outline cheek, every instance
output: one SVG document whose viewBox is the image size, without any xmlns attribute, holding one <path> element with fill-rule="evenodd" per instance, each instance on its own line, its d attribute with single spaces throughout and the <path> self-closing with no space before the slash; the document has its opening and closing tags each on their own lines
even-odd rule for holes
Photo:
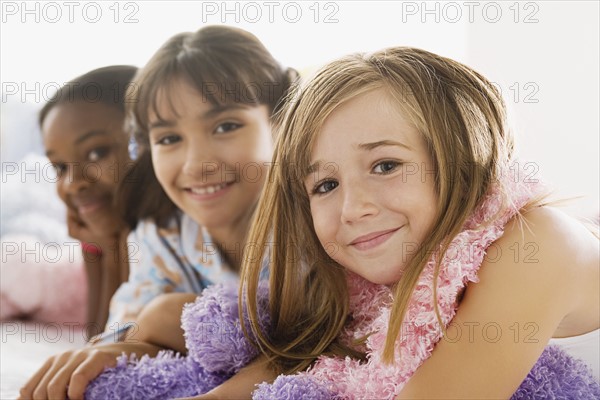
<svg viewBox="0 0 600 400">
<path fill-rule="evenodd" d="M 238 147 L 224 156 L 228 160 L 230 164 L 239 164 L 242 168 L 249 164 L 265 168 L 271 160 L 272 153 L 270 148 L 265 148 L 254 143 L 252 146 Z"/>
<path fill-rule="evenodd" d="M 258 126 L 252 135 L 248 135 L 246 140 L 240 142 L 237 147 L 238 151 L 237 153 L 240 160 L 246 160 L 244 161 L 263 163 L 271 161 L 273 150 L 273 141 L 270 127 L 266 126 Z"/>
<path fill-rule="evenodd" d="M 120 162 L 120 160 L 116 157 L 111 157 L 98 164 L 94 167 L 87 168 L 89 172 L 87 174 L 90 179 L 94 180 L 95 177 L 98 177 L 97 182 L 106 187 L 115 188 L 120 181 L 125 172 L 126 166 Z"/>
<path fill-rule="evenodd" d="M 420 197 L 423 200 L 419 201 L 415 200 L 412 214 L 412 222 L 416 228 L 415 230 L 419 241 L 423 241 L 430 232 L 434 226 L 435 219 L 437 214 L 437 197 L 433 189 L 423 191 Z"/>
<path fill-rule="evenodd" d="M 241 175 L 241 179 L 252 187 L 249 191 L 251 191 L 252 196 L 257 199 L 264 185 L 267 180 L 268 168 L 263 162 L 252 162 L 246 164 L 242 166 Z"/>
<path fill-rule="evenodd" d="M 59 197 L 62 201 L 66 203 L 67 197 L 64 181 L 65 180 L 59 179 L 58 178 L 56 185 L 56 190 Z"/>
<path fill-rule="evenodd" d="M 174 168 L 174 163 L 169 161 L 175 161 L 173 160 L 169 160 L 165 155 L 158 151 L 154 148 L 151 149 L 152 161 L 152 166 L 157 179 L 161 186 L 166 190 L 168 190 L 168 185 L 165 185 L 168 181 L 171 174 L 170 170 Z"/>
<path fill-rule="evenodd" d="M 428 200 L 426 203 L 427 210 L 423 210 L 427 212 L 426 223 L 424 227 L 426 231 L 430 231 L 433 226 L 439 208 L 438 203 L 438 197 L 433 181 L 427 187 L 427 192 L 425 196 Z"/>
<path fill-rule="evenodd" d="M 262 160 L 267 162 L 271 160 L 273 155 L 273 145 L 274 147 L 273 141 L 272 134 L 270 130 L 263 133 L 263 137 L 259 145 L 259 151 L 260 149 L 259 158 Z"/>
<path fill-rule="evenodd" d="M 262 148 L 241 148 L 237 146 L 230 151 L 221 153 L 223 157 L 219 157 L 226 165 L 225 175 L 227 175 L 227 171 L 236 171 L 243 183 L 250 185 L 257 186 L 260 191 L 266 181 L 271 159 L 271 153 Z"/>
<path fill-rule="evenodd" d="M 324 204 L 313 204 L 311 207 L 311 211 L 314 229 L 318 239 L 325 249 L 327 248 L 327 244 L 335 241 L 335 236 L 336 226 L 333 222 L 332 214 Z"/>
</svg>

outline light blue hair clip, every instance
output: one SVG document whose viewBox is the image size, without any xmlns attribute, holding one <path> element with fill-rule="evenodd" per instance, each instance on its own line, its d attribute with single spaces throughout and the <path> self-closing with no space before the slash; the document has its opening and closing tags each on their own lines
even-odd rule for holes
<svg viewBox="0 0 600 400">
<path fill-rule="evenodd" d="M 133 135 L 129 138 L 128 149 L 130 159 L 135 161 L 137 159 L 138 155 L 138 144 Z"/>
</svg>

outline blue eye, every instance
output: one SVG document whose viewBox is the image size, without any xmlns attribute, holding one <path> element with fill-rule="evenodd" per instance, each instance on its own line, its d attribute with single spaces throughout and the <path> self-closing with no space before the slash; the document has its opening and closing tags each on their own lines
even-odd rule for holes
<svg viewBox="0 0 600 400">
<path fill-rule="evenodd" d="M 226 133 L 238 129 L 243 126 L 242 125 L 237 123 L 231 122 L 226 122 L 217 126 L 215 133 Z"/>
<path fill-rule="evenodd" d="M 384 161 L 376 164 L 373 169 L 373 172 L 381 174 L 387 174 L 393 172 L 400 164 L 399 162 L 393 161 Z"/>
<path fill-rule="evenodd" d="M 316 185 L 313 189 L 312 193 L 315 194 L 320 195 L 325 194 L 333 190 L 339 185 L 338 182 L 332 180 L 328 180 L 328 181 L 321 182 Z"/>
<path fill-rule="evenodd" d="M 172 134 L 170 135 L 166 135 L 162 137 L 155 142 L 156 145 L 161 145 L 166 146 L 171 145 L 180 141 L 181 141 L 181 137 L 177 135 Z"/>
</svg>

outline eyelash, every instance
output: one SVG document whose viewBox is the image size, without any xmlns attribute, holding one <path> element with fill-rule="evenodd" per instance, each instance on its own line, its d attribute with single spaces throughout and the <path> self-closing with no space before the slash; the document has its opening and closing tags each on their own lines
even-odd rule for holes
<svg viewBox="0 0 600 400">
<path fill-rule="evenodd" d="M 233 122 L 225 122 L 220 124 L 219 124 L 215 130 L 215 133 L 222 134 L 230 132 L 238 129 L 242 127 L 242 124 L 237 123 Z M 219 132 L 220 128 L 225 127 L 223 126 L 228 126 L 231 128 L 224 131 Z"/>
<path fill-rule="evenodd" d="M 66 168 L 66 165 L 62 163 L 52 163 L 52 167 L 53 167 L 58 177 L 60 177 L 64 172 Z"/>
<path fill-rule="evenodd" d="M 389 160 L 386 160 L 378 162 L 372 167 L 373 172 L 376 168 L 385 164 L 393 164 L 393 166 L 390 170 L 378 172 L 378 173 L 382 175 L 386 175 L 391 173 L 395 171 L 402 163 L 401 163 L 397 161 Z"/>
<path fill-rule="evenodd" d="M 238 129 L 244 125 L 238 123 L 232 122 L 225 122 L 218 125 L 215 130 L 215 134 L 225 134 Z M 155 145 L 161 145 L 165 146 L 172 145 L 180 141 L 181 141 L 181 136 L 174 134 L 169 134 L 160 138 L 155 141 Z"/>
<path fill-rule="evenodd" d="M 377 174 L 384 175 L 390 174 L 394 172 L 402 163 L 396 161 L 388 160 L 378 162 L 373 166 L 372 171 Z M 311 195 L 321 196 L 326 194 L 335 189 L 339 185 L 337 181 L 333 180 L 326 180 L 318 182 L 311 191 Z M 376 168 L 385 164 L 391 164 L 392 168 L 387 171 L 375 172 Z M 333 188 L 324 192 L 320 190 L 328 183 L 333 183 L 337 185 Z"/>
<path fill-rule="evenodd" d="M 110 154 L 111 148 L 110 146 L 102 146 L 93 149 L 87 153 L 87 158 L 86 156 L 87 162 L 93 163 L 98 162 L 104 158 L 109 154 Z M 58 177 L 61 177 L 65 172 L 68 167 L 68 163 L 53 163 L 51 164 L 54 169 Z M 98 159 L 92 159 L 96 153 Z"/>
<path fill-rule="evenodd" d="M 99 147 L 92 150 L 88 153 L 87 158 L 89 162 L 97 162 L 102 159 L 106 157 L 110 152 L 110 147 L 106 146 L 102 146 L 104 147 Z M 92 158 L 94 154 L 97 154 L 97 159 L 92 159 Z"/>
<path fill-rule="evenodd" d="M 313 188 L 311 191 L 312 196 L 313 195 L 320 196 L 324 195 L 328 193 L 335 188 L 332 189 L 325 192 L 320 191 L 320 190 L 325 184 L 330 183 L 335 183 L 337 188 L 338 182 L 334 180 L 325 180 L 327 181 L 322 181 L 317 183 Z"/>
<path fill-rule="evenodd" d="M 171 134 L 163 136 L 155 141 L 155 145 L 160 145 L 165 146 L 172 145 L 182 140 L 181 139 L 178 135 L 172 134 Z"/>
</svg>

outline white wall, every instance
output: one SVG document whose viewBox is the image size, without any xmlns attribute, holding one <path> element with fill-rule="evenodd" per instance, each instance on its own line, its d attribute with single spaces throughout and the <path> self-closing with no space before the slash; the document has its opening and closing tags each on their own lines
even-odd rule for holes
<svg viewBox="0 0 600 400">
<path fill-rule="evenodd" d="M 65 2 L 37 2 L 3 1 L 0 46 L 0 72 L 2 80 L 2 161 L 6 163 L 22 151 L 24 138 L 31 137 L 29 143 L 38 143 L 36 130 L 17 118 L 18 114 L 31 115 L 52 92 L 53 87 L 93 68 L 111 64 L 131 64 L 142 66 L 159 46 L 174 33 L 195 30 L 205 24 L 227 24 L 239 26 L 256 34 L 282 63 L 302 69 L 314 67 L 349 52 L 374 50 L 393 45 L 416 46 L 457 59 L 481 71 L 501 87 L 514 118 L 522 158 L 538 162 L 541 176 L 556 186 L 559 196 L 586 195 L 587 199 L 570 207 L 569 213 L 588 216 L 598 214 L 599 62 L 599 7 L 597 1 L 487 2 L 358 1 L 338 2 L 250 2 L 190 2 L 143 1 L 129 2 L 76 2 L 71 16 Z M 128 14 L 138 22 L 124 23 Z M 102 13 L 97 22 L 92 22 L 98 9 Z M 527 94 L 538 103 L 524 102 Z M 525 23 L 527 17 L 538 22 Z M 520 99 L 514 98 L 518 86 Z M 295 23 L 297 9 L 301 14 Z"/>
<path fill-rule="evenodd" d="M 539 165 L 540 175 L 552 184 L 556 191 L 556 198 L 586 196 L 567 205 L 564 209 L 575 215 L 582 216 L 598 215 L 600 127 L 599 122 L 599 70 L 600 35 L 599 30 L 599 2 L 591 1 L 575 2 L 531 2 L 527 8 L 520 4 L 519 24 L 512 19 L 503 19 L 499 24 L 479 23 L 470 24 L 468 32 L 468 57 L 466 62 L 500 85 L 513 116 L 520 156 L 524 159 L 535 161 Z M 533 13 L 538 22 L 523 23 L 525 16 Z M 511 17 L 515 15 L 513 10 L 508 10 Z M 521 91 L 517 98 L 517 88 Z"/>
</svg>

